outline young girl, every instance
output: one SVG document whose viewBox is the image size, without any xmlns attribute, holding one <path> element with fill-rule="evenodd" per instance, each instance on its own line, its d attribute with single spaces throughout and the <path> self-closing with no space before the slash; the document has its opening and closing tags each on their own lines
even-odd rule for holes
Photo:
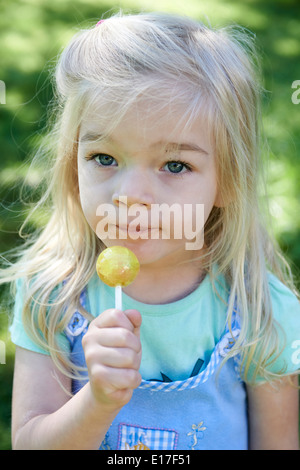
<svg viewBox="0 0 300 470">
<path fill-rule="evenodd" d="M 17 281 L 14 321 L 11 328 L 12 340 L 17 345 L 14 382 L 12 432 L 13 447 L 17 449 L 298 449 L 298 400 L 297 377 L 300 360 L 300 307 L 296 295 L 286 286 L 285 265 L 264 228 L 259 196 L 261 164 L 259 126 L 259 88 L 251 39 L 225 29 L 214 30 L 190 19 L 166 14 L 150 13 L 134 15 L 116 15 L 76 35 L 59 58 L 56 74 L 58 102 L 56 124 L 51 134 L 49 188 L 41 203 L 51 201 L 51 217 L 43 231 L 27 243 L 18 262 L 6 271 L 3 278 Z M 114 289 L 102 283 L 95 273 L 96 260 L 101 250 L 114 245 L 129 247 L 139 259 L 140 271 L 134 282 L 123 289 L 123 311 L 114 308 Z M 187 236 L 175 237 L 172 226 L 168 233 L 161 220 L 141 223 L 132 228 L 132 208 L 138 208 L 148 217 L 155 204 L 184 212 L 187 206 L 196 216 L 196 207 L 203 207 L 204 243 L 187 250 Z M 126 225 L 121 220 L 121 214 L 128 216 Z M 103 207 L 109 208 L 104 219 Z"/>
</svg>

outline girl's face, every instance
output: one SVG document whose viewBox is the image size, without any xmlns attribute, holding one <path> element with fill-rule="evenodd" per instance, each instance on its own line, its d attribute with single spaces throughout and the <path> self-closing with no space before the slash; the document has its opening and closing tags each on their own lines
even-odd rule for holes
<svg viewBox="0 0 300 470">
<path fill-rule="evenodd" d="M 78 171 L 80 198 L 85 217 L 93 230 L 106 246 L 120 245 L 129 247 L 138 257 L 141 264 L 164 265 L 192 259 L 200 253 L 203 243 L 202 237 L 196 231 L 203 227 L 214 205 L 218 205 L 215 159 L 209 131 L 204 114 L 199 117 L 186 129 L 178 133 L 178 123 L 182 117 L 179 107 L 158 113 L 141 102 L 133 107 L 108 138 L 103 138 L 97 115 L 97 107 L 84 121 L 80 129 L 78 151 Z"/>
</svg>

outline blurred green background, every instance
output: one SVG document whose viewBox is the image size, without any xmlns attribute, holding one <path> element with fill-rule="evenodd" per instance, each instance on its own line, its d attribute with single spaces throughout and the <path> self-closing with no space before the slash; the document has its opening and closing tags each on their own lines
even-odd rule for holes
<svg viewBox="0 0 300 470">
<path fill-rule="evenodd" d="M 40 169 L 29 169 L 29 160 L 34 148 L 42 137 L 46 120 L 47 105 L 53 96 L 49 75 L 60 50 L 77 30 L 97 22 L 103 15 L 107 16 L 121 8 L 126 12 L 143 11 L 165 11 L 179 13 L 209 22 L 214 26 L 236 23 L 241 25 L 255 33 L 262 56 L 264 87 L 267 91 L 263 103 L 263 122 L 269 145 L 270 158 L 268 180 L 268 187 L 275 235 L 285 253 L 291 262 L 297 281 L 299 281 L 300 251 L 300 220 L 299 213 L 300 191 L 300 104 L 292 103 L 293 82 L 300 79 L 300 0 L 131 0 L 115 2 L 108 0 L 0 0 L 0 79 L 6 85 L 5 95 L 0 94 L 0 143 L 0 254 L 5 256 L 6 251 L 21 243 L 18 234 L 18 230 L 28 211 L 28 206 L 19 199 L 19 188 L 23 183 L 33 202 L 40 177 Z M 3 302 L 0 311 L 0 339 L 5 346 L 5 364 L 0 364 L 0 449 L 11 449 L 10 435 L 11 395 L 14 349 L 9 339 L 7 308 Z M 37 214 L 32 224 L 38 227 L 42 224 L 43 214 Z M 300 93 L 294 97 L 300 102 Z"/>
</svg>

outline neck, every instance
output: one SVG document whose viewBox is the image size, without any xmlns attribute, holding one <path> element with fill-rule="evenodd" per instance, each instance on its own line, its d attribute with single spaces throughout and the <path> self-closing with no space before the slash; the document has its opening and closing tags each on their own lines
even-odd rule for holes
<svg viewBox="0 0 300 470">
<path fill-rule="evenodd" d="M 158 271 L 151 271 L 149 268 L 142 266 L 139 274 L 134 282 L 122 290 L 129 296 L 138 301 L 149 304 L 162 304 L 174 302 L 185 297 L 195 290 L 203 280 L 206 273 L 195 263 L 188 263 L 185 265 L 181 265 L 176 268 L 174 266 L 163 268 Z"/>
</svg>

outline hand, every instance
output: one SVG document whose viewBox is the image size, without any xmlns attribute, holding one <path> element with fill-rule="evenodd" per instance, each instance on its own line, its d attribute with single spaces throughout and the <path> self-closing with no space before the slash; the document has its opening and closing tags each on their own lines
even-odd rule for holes
<svg viewBox="0 0 300 470">
<path fill-rule="evenodd" d="M 115 309 L 110 309 L 105 311 L 92 321 L 87 332 L 84 336 L 82 342 L 89 375 L 91 389 L 94 397 L 98 402 L 118 408 L 123 406 L 130 401 L 134 389 L 140 385 L 141 381 L 141 377 L 139 370 L 141 359 L 141 347 L 140 336 L 141 314 L 136 310 L 131 310 L 123 311 Z"/>
</svg>

